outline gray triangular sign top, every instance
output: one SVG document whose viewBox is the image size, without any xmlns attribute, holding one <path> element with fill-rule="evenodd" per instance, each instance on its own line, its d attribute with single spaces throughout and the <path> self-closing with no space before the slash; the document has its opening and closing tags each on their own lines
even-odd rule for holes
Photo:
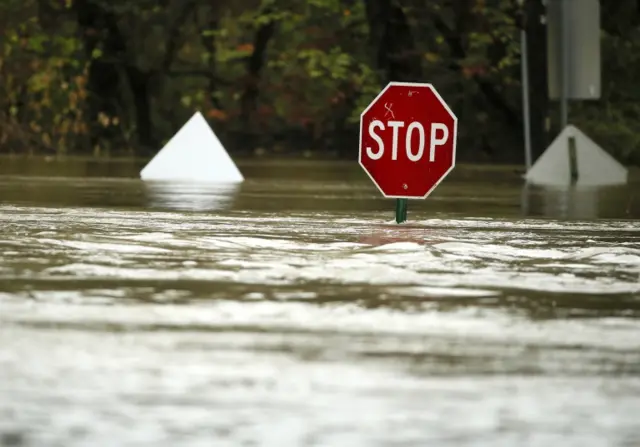
<svg viewBox="0 0 640 447">
<path fill-rule="evenodd" d="M 584 186 L 601 186 L 623 184 L 627 182 L 628 173 L 627 169 L 593 141 L 585 134 L 573 125 L 568 125 L 558 136 L 525 175 L 527 182 L 534 184 L 554 186 L 564 186 L 572 184 Z M 572 141 L 575 148 L 575 161 L 572 162 L 571 149 Z M 572 179 L 572 170 L 574 174 Z"/>
<path fill-rule="evenodd" d="M 245 179 L 201 113 L 197 111 L 190 119 L 140 172 L 141 180 L 170 180 L 221 183 L 239 183 Z"/>
</svg>

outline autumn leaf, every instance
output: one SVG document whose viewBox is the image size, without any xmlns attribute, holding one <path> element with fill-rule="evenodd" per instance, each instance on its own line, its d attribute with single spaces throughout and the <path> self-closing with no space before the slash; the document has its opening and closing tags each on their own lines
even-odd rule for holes
<svg viewBox="0 0 640 447">
<path fill-rule="evenodd" d="M 213 109 L 209 109 L 207 113 L 206 112 L 207 117 L 221 121 L 224 121 L 228 119 L 228 114 L 223 111 L 219 109 L 215 108 L 211 108 Z"/>
<path fill-rule="evenodd" d="M 250 53 L 254 51 L 254 45 L 250 43 L 247 43 L 239 45 L 236 48 L 237 51 Z"/>
</svg>

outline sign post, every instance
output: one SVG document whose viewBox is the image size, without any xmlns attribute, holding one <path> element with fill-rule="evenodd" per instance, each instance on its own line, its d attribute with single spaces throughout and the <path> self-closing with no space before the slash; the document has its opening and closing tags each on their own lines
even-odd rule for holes
<svg viewBox="0 0 640 447">
<path fill-rule="evenodd" d="M 396 199 L 396 223 L 402 223 L 406 221 L 407 219 L 408 203 L 408 199 L 404 199 L 400 198 L 402 199 Z"/>
<path fill-rule="evenodd" d="M 455 166 L 457 131 L 457 118 L 433 86 L 427 83 L 390 82 L 361 114 L 360 127 L 359 163 L 385 197 L 396 199 L 396 223 L 403 223 L 407 217 L 407 199 L 426 198 Z"/>
</svg>

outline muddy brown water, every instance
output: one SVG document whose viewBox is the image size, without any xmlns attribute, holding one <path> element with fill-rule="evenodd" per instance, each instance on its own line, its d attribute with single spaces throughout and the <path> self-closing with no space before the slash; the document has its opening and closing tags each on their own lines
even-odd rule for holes
<svg viewBox="0 0 640 447">
<path fill-rule="evenodd" d="M 525 187 L 514 172 L 464 169 L 445 181 L 427 201 L 410 201 L 408 225 L 393 225 L 393 202 L 384 199 L 352 163 L 282 161 L 241 163 L 248 180 L 239 187 L 144 183 L 135 178 L 136 168 L 92 167 L 68 171 L 41 166 L 0 168 L 0 445 L 67 446 L 464 446 L 638 446 L 640 441 L 640 202 L 638 184 L 600 190 L 549 190 Z"/>
</svg>

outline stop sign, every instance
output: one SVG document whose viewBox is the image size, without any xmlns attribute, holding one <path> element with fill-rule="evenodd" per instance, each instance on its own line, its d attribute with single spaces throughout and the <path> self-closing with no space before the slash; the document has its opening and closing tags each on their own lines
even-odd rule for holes
<svg viewBox="0 0 640 447">
<path fill-rule="evenodd" d="M 453 168 L 455 164 L 457 129 L 457 118 L 431 84 L 419 83 L 390 82 L 361 114 L 360 127 L 359 163 L 386 198 L 426 198 Z"/>
</svg>

